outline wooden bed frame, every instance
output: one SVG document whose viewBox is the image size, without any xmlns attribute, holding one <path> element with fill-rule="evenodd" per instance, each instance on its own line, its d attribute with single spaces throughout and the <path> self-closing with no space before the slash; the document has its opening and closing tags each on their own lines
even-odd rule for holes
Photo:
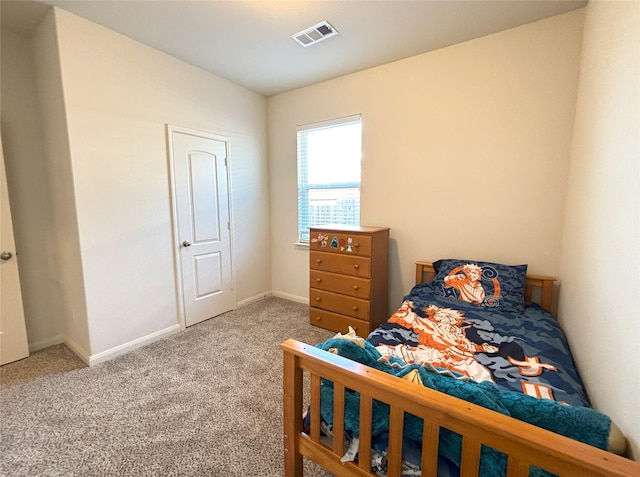
<svg viewBox="0 0 640 477">
<path fill-rule="evenodd" d="M 428 388 L 422 387 L 350 360 L 291 339 L 281 344 L 284 355 L 284 433 L 285 477 L 303 476 L 303 456 L 336 475 L 352 477 L 376 476 L 370 471 L 372 403 L 375 399 L 390 405 L 390 421 L 387 477 L 401 476 L 402 435 L 404 412 L 409 413 L 424 419 L 421 476 L 436 476 L 439 428 L 446 428 L 462 435 L 461 477 L 478 476 L 481 445 L 487 445 L 508 455 L 507 477 L 525 477 L 529 475 L 529 466 L 534 465 L 561 476 L 640 476 L 640 463 L 616 455 Z M 358 462 L 340 462 L 344 452 L 344 393 L 347 388 L 360 393 L 360 437 Z M 322 377 L 334 382 L 334 436 L 330 448 L 320 442 L 320 384 Z M 551 311 L 554 277 L 527 276 L 527 300 L 539 288 L 540 305 Z M 309 377 L 311 426 L 308 434 L 303 431 L 303 378 L 305 371 Z M 426 274 L 429 281 L 435 273 L 430 262 L 416 262 L 416 283 L 422 283 Z"/>
</svg>

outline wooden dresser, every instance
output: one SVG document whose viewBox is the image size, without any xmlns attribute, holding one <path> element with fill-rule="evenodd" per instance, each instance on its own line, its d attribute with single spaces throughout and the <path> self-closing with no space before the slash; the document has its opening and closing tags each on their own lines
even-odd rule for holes
<svg viewBox="0 0 640 477">
<path fill-rule="evenodd" d="M 366 337 L 374 329 L 389 318 L 388 311 L 388 266 L 389 228 L 357 226 L 326 226 L 310 229 L 310 324 L 338 332 L 347 333 L 350 325 L 359 336 Z"/>
</svg>

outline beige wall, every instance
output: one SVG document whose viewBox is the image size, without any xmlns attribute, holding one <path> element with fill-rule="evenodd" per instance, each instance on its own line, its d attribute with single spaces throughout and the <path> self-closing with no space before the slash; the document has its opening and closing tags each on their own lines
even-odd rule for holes
<svg viewBox="0 0 640 477">
<path fill-rule="evenodd" d="M 568 335 L 572 349 L 594 406 L 611 416 L 629 438 L 633 457 L 640 458 L 640 415 L 638 411 L 640 351 L 638 327 L 640 320 L 640 184 L 640 3 L 633 1 L 592 1 L 586 8 L 581 72 L 578 93 L 574 138 L 571 156 L 561 267 L 562 284 L 560 306 L 560 320 Z"/>
<path fill-rule="evenodd" d="M 270 293 L 270 262 L 268 190 L 266 135 L 266 98 L 62 10 L 53 8 L 33 37 L 38 93 L 43 121 L 45 157 L 41 164 L 48 169 L 50 203 L 57 244 L 58 273 L 64 304 L 64 338 L 86 361 L 99 362 L 179 328 L 173 253 L 170 188 L 165 124 L 212 132 L 230 138 L 230 161 L 237 298 L 240 303 Z"/>
<path fill-rule="evenodd" d="M 177 323 L 173 252 L 171 210 L 165 127 L 166 123 L 216 133 L 230 138 L 231 177 L 237 296 L 240 301 L 270 291 L 269 243 L 258 232 L 269 228 L 267 159 L 266 154 L 266 101 L 264 97 L 64 11 L 56 9 L 62 76 L 67 116 L 90 331 L 92 356 L 141 338 L 163 332 Z"/>
<path fill-rule="evenodd" d="M 60 283 L 56 255 L 55 231 L 49 201 L 48 173 L 43 160 L 45 150 L 37 96 L 36 70 L 30 36 L 16 33 L 5 28 L 2 32 L 1 45 L 1 92 L 2 136 L 8 176 L 11 180 L 9 188 L 22 287 L 26 326 L 31 351 L 62 342 L 64 325 L 61 319 L 63 315 L 60 297 Z"/>
<path fill-rule="evenodd" d="M 579 67 L 583 14 L 580 10 L 291 92 L 269 98 L 269 148 L 271 189 L 273 292 L 305 300 L 308 296 L 308 250 L 292 246 L 296 238 L 296 125 L 353 114 L 362 113 L 363 144 L 361 224 L 391 227 L 390 304 L 398 304 L 414 281 L 414 261 L 449 257 L 470 258 L 508 263 L 529 263 L 531 273 L 558 274 L 565 194 Z"/>
<path fill-rule="evenodd" d="M 90 326 L 87 314 L 86 297 L 83 275 L 83 263 L 80 248 L 74 182 L 70 155 L 66 113 L 60 63 L 59 49 L 54 12 L 50 11 L 33 35 L 33 52 L 36 69 L 36 91 L 43 134 L 44 151 L 41 162 L 47 174 L 48 184 L 48 203 L 47 210 L 53 223 L 53 234 L 51 246 L 59 292 L 60 307 L 50 311 L 61 315 L 49 318 L 60 320 L 63 324 L 63 341 L 86 361 L 90 361 L 91 351 L 89 332 Z"/>
</svg>

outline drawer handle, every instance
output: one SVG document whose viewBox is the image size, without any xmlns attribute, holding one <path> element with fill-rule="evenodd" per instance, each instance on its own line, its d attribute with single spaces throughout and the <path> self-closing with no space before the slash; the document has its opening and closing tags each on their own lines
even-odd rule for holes
<svg viewBox="0 0 640 477">
<path fill-rule="evenodd" d="M 315 299 L 318 303 L 319 301 L 320 303 L 321 299 L 320 297 L 316 297 Z"/>
<path fill-rule="evenodd" d="M 359 269 L 359 265 L 358 264 L 354 264 L 356 265 L 353 265 L 354 270 L 355 269 Z"/>
<path fill-rule="evenodd" d="M 316 321 L 321 321 L 321 317 L 319 316 L 317 316 L 316 319 Z"/>
<path fill-rule="evenodd" d="M 316 263 L 318 263 L 318 264 L 322 262 L 322 259 L 318 258 L 317 260 L 316 258 Z"/>
<path fill-rule="evenodd" d="M 358 311 L 358 306 L 353 306 L 353 311 Z"/>
<path fill-rule="evenodd" d="M 359 286 L 355 285 L 354 284 L 353 289 L 357 291 L 358 289 L 359 291 Z"/>
<path fill-rule="evenodd" d="M 323 280 L 321 278 L 317 278 L 316 281 L 318 283 L 319 283 Z"/>
</svg>

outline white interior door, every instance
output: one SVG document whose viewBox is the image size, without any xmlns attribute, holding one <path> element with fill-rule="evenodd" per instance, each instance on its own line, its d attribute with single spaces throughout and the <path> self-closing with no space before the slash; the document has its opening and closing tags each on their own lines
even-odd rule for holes
<svg viewBox="0 0 640 477">
<path fill-rule="evenodd" d="M 185 322 L 187 327 L 235 308 L 236 303 L 235 292 L 232 279 L 232 254 L 228 173 L 228 161 L 229 139 L 219 136 L 170 127 L 170 153 L 173 182 L 176 240 Z"/>
<path fill-rule="evenodd" d="M 1 160 L 0 179 L 0 365 L 27 357 L 29 353 L 18 267 L 8 193 L 1 139 L 0 140 L 0 156 Z"/>
</svg>

